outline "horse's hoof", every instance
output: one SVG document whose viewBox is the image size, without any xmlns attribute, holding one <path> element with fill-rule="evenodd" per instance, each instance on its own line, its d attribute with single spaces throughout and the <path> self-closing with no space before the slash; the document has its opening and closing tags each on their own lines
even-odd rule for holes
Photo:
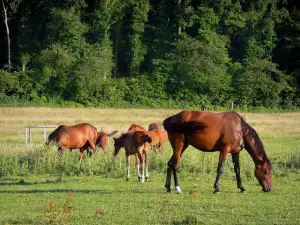
<svg viewBox="0 0 300 225">
<path fill-rule="evenodd" d="M 241 190 L 240 194 L 241 193 L 243 194 L 246 193 L 246 190 Z"/>
<path fill-rule="evenodd" d="M 176 186 L 175 189 L 177 193 L 178 194 L 182 194 L 182 192 L 179 186 Z"/>
<path fill-rule="evenodd" d="M 127 183 L 129 180 L 129 178 L 126 178 Z"/>
<path fill-rule="evenodd" d="M 171 193 L 171 189 L 167 189 L 166 193 Z"/>
<path fill-rule="evenodd" d="M 148 182 L 148 177 L 145 177 L 145 181 Z"/>
<path fill-rule="evenodd" d="M 220 191 L 215 190 L 213 193 L 216 194 L 220 194 Z"/>
</svg>

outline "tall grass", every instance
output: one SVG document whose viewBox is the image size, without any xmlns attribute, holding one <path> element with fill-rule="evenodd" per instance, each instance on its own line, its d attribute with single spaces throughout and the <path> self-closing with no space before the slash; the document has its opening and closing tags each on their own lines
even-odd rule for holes
<svg viewBox="0 0 300 225">
<path fill-rule="evenodd" d="M 125 161 L 124 150 L 119 157 L 112 157 L 113 146 L 109 145 L 109 153 L 105 154 L 100 150 L 90 158 L 86 153 L 80 166 L 79 161 L 79 150 L 73 150 L 73 152 L 65 151 L 59 157 L 56 146 L 44 146 L 42 130 L 32 130 L 32 146 L 25 146 L 25 125 L 58 125 L 63 124 L 70 125 L 83 122 L 87 122 L 94 125 L 109 126 L 111 130 L 119 130 L 117 136 L 126 131 L 131 123 L 137 123 L 147 128 L 149 124 L 154 122 L 162 123 L 163 119 L 180 111 L 181 110 L 161 109 L 116 109 L 112 108 L 94 109 L 79 108 L 75 109 L 51 108 L 0 108 L 0 176 L 14 176 L 34 174 L 39 175 L 73 176 L 92 175 L 98 175 L 106 177 L 125 177 Z M 298 173 L 300 166 L 300 113 L 271 113 L 267 114 L 257 113 L 241 113 L 248 123 L 256 130 L 265 146 L 266 151 L 273 164 L 273 171 L 275 175 L 286 176 L 289 172 Z M 218 153 L 204 153 L 189 147 L 181 157 L 179 170 L 180 176 L 184 177 L 190 174 L 202 174 L 215 176 L 218 160 Z M 150 159 L 149 172 L 165 174 L 167 167 L 167 161 L 171 158 L 172 150 L 168 140 L 166 143 L 166 151 L 164 160 L 159 154 L 150 153 Z M 240 156 L 242 177 L 253 179 L 254 165 L 251 158 L 246 151 L 242 151 Z M 227 159 L 223 177 L 229 176 L 234 178 L 233 167 L 230 155 Z M 133 158 L 131 162 L 131 173 L 133 178 L 136 172 Z"/>
<path fill-rule="evenodd" d="M 0 176 L 16 176 L 39 175 L 47 175 L 56 176 L 59 178 L 66 176 L 90 176 L 94 175 L 113 178 L 125 176 L 125 155 L 123 150 L 118 157 L 114 157 L 112 153 L 112 147 L 111 145 L 107 154 L 101 150 L 97 151 L 90 158 L 86 153 L 81 163 L 79 161 L 79 150 L 70 151 L 66 150 L 61 154 L 57 151 L 57 146 L 36 145 L 24 153 L 3 155 L 0 159 Z M 216 176 L 216 170 L 218 162 L 218 153 L 207 153 L 201 152 L 191 147 L 184 152 L 180 161 L 179 173 L 181 177 L 187 177 L 193 174 L 201 174 L 211 176 Z M 300 152 L 297 151 L 276 159 L 273 164 L 273 171 L 274 175 L 284 176 L 290 173 L 299 173 L 300 163 Z M 168 149 L 163 160 L 161 153 L 150 152 L 149 165 L 150 179 L 152 174 L 160 173 L 165 175 L 167 167 L 167 162 L 173 152 L 168 144 Z M 241 173 L 243 179 L 254 179 L 254 164 L 250 156 L 246 151 L 242 151 L 240 159 L 241 163 Z M 227 177 L 234 178 L 235 176 L 230 156 L 227 158 L 223 177 Z M 132 155 L 131 166 L 131 174 L 134 180 L 137 173 L 135 166 L 135 159 Z"/>
</svg>

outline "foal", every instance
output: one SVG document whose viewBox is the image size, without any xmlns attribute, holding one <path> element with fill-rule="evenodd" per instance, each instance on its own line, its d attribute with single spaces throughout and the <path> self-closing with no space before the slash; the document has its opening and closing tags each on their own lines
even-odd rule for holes
<svg viewBox="0 0 300 225">
<path fill-rule="evenodd" d="M 149 143 L 151 143 L 151 137 L 144 132 L 142 131 L 135 131 L 137 132 L 130 133 L 126 133 L 122 134 L 119 138 L 114 138 L 115 143 L 114 144 L 115 149 L 114 156 L 118 155 L 121 148 L 124 147 L 125 151 L 126 159 L 126 171 L 127 169 L 126 177 L 126 181 L 128 181 L 130 176 L 130 155 L 135 155 L 136 158 L 136 167 L 138 171 L 138 180 L 143 183 L 145 179 L 148 180 L 148 165 L 149 161 L 148 157 Z M 141 175 L 140 169 L 140 165 L 142 165 L 142 173 Z M 145 168 L 146 166 L 146 170 L 145 172 Z M 138 157 L 139 160 L 137 160 Z"/>
<path fill-rule="evenodd" d="M 98 138 L 97 136 L 96 146 L 98 146 L 102 148 L 104 152 L 106 152 L 106 148 L 109 141 L 109 137 L 110 137 L 117 133 L 119 131 L 113 131 L 113 132 L 109 134 L 102 132 L 98 132 Z"/>
</svg>

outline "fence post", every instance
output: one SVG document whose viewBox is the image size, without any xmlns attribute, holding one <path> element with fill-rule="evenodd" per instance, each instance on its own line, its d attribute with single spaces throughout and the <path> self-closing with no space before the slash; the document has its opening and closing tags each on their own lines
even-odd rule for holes
<svg viewBox="0 0 300 225">
<path fill-rule="evenodd" d="M 46 141 L 46 135 L 47 137 L 46 131 L 46 127 L 44 127 L 44 141 Z"/>
<path fill-rule="evenodd" d="M 25 138 L 26 140 L 25 141 L 27 146 L 28 142 L 28 127 L 25 127 Z"/>
<path fill-rule="evenodd" d="M 31 145 L 31 127 L 29 125 L 29 145 Z"/>
</svg>

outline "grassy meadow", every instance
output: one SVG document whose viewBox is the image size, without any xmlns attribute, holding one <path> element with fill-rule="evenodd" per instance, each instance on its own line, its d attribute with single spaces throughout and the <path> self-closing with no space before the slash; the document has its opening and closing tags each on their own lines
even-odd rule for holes
<svg viewBox="0 0 300 225">
<path fill-rule="evenodd" d="M 244 186 L 247 191 L 245 194 L 238 193 L 231 158 L 227 159 L 224 174 L 220 182 L 220 195 L 213 194 L 213 185 L 216 175 L 218 153 L 204 153 L 189 147 L 184 153 L 180 162 L 179 181 L 183 194 L 167 193 L 164 187 L 167 162 L 172 153 L 169 141 L 165 143 L 166 151 L 164 160 L 159 153 L 150 152 L 149 183 L 138 183 L 133 158 L 131 164 L 131 180 L 125 182 L 125 162 L 124 151 L 117 157 L 113 157 L 113 139 L 108 146 L 109 153 L 105 154 L 100 150 L 90 158 L 85 155 L 81 167 L 78 162 L 79 150 L 66 151 L 59 158 L 55 146 L 44 146 L 43 129 L 32 129 L 32 145 L 25 145 L 25 126 L 57 126 L 62 124 L 69 125 L 85 122 L 98 126 L 109 127 L 108 132 L 118 130 L 117 137 L 134 122 L 147 128 L 151 122 L 162 123 L 163 119 L 181 110 L 149 109 L 93 109 L 47 108 L 0 108 L 0 224 L 300 224 L 299 210 L 300 204 L 300 113 L 240 113 L 250 125 L 255 128 L 264 144 L 266 152 L 273 165 L 273 192 L 263 193 L 254 175 L 254 165 L 248 153 L 243 150 L 241 154 L 241 175 Z M 47 129 L 48 134 L 53 130 Z"/>
</svg>

